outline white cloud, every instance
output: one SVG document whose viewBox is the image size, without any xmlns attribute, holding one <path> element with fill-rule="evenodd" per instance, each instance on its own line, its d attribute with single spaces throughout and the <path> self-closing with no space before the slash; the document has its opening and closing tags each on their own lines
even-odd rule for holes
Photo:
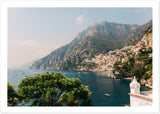
<svg viewBox="0 0 160 114">
<path fill-rule="evenodd" d="M 76 18 L 76 23 L 82 23 L 84 19 L 84 15 L 80 15 L 80 16 Z"/>
</svg>

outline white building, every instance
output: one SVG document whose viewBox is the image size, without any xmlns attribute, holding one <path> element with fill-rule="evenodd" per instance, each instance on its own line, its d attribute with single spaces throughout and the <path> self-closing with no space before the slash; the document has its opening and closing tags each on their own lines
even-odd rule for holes
<svg viewBox="0 0 160 114">
<path fill-rule="evenodd" d="M 130 84 L 130 94 L 129 92 L 130 98 L 130 105 L 131 107 L 138 106 L 138 107 L 141 106 L 152 106 L 152 91 L 146 91 L 140 92 L 140 85 L 137 81 L 135 77 L 134 78 L 133 80 Z"/>
</svg>

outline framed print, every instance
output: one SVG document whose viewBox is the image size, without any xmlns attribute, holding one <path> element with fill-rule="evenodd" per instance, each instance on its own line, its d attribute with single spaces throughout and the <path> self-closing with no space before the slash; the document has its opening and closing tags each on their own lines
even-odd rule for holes
<svg viewBox="0 0 160 114">
<path fill-rule="evenodd" d="M 54 0 L 52 1 L 3 1 L 1 4 L 1 46 L 1 67 L 0 71 L 1 75 L 1 112 L 33 112 L 56 113 L 79 112 L 81 113 L 86 112 L 90 113 L 97 112 L 97 113 L 108 112 L 117 113 L 158 112 L 159 104 L 159 67 L 159 35 L 159 19 L 158 10 L 159 6 L 157 1 L 136 1 L 130 0 L 126 1 L 106 0 L 94 1 L 88 0 L 84 1 L 62 0 L 63 1 Z"/>
</svg>

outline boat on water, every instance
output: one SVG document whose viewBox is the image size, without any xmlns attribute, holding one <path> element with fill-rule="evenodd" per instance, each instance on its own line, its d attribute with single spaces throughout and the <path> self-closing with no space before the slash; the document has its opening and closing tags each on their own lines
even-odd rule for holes
<svg viewBox="0 0 160 114">
<path fill-rule="evenodd" d="M 84 86 L 88 88 L 90 86 Z"/>
<path fill-rule="evenodd" d="M 103 94 L 106 96 L 110 96 L 110 94 Z"/>
</svg>

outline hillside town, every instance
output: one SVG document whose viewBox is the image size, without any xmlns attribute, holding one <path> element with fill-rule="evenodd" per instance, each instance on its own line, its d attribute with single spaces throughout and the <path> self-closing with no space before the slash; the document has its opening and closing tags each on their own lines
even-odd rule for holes
<svg viewBox="0 0 160 114">
<path fill-rule="evenodd" d="M 129 53 L 133 53 L 133 52 L 137 54 L 140 48 L 141 50 L 142 46 L 140 45 L 136 45 L 134 46 L 125 46 L 125 47 L 121 49 L 117 49 L 107 52 L 109 53 L 103 54 L 95 55 L 95 58 L 90 59 L 92 60 L 87 59 L 84 61 L 89 62 L 93 62 L 99 65 L 98 66 L 96 69 L 92 69 L 92 70 L 97 71 L 112 71 L 113 69 L 114 63 L 120 59 L 120 57 L 125 57 L 123 58 L 122 58 L 122 62 L 128 61 L 127 60 L 127 58 L 125 58 L 126 54 Z"/>
</svg>

